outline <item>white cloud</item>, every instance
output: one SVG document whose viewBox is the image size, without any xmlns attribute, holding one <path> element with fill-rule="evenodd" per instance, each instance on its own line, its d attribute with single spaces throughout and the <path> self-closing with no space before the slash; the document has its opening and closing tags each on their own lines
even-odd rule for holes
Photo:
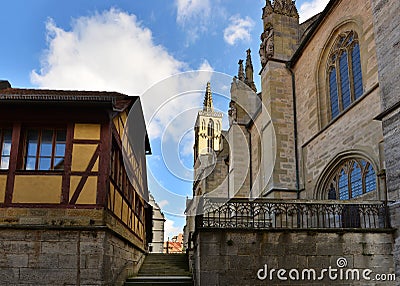
<svg viewBox="0 0 400 286">
<path fill-rule="evenodd" d="M 153 42 L 151 31 L 138 22 L 135 15 L 125 13 L 115 9 L 111 9 L 102 13 L 87 17 L 81 17 L 74 20 L 70 31 L 66 31 L 58 27 L 54 21 L 50 19 L 46 25 L 48 40 L 48 48 L 41 61 L 41 70 L 31 72 L 31 82 L 39 86 L 47 88 L 106 90 L 110 90 L 133 94 L 140 94 L 153 83 L 172 74 L 179 72 L 185 65 L 171 56 L 164 47 L 157 45 Z"/>
<path fill-rule="evenodd" d="M 244 19 L 237 15 L 230 17 L 230 21 L 231 23 L 224 31 L 224 39 L 229 45 L 233 45 L 240 41 L 250 41 L 251 37 L 250 33 L 254 26 L 254 21 L 250 18 L 248 17 L 244 18 Z"/>
<path fill-rule="evenodd" d="M 189 46 L 197 41 L 201 35 L 207 33 L 215 33 L 215 29 L 211 30 L 208 28 L 211 26 L 215 27 L 220 19 L 226 19 L 226 9 L 220 4 L 221 0 L 176 0 L 174 1 L 176 8 L 176 23 L 182 28 L 186 34 L 185 46 Z"/>
<path fill-rule="evenodd" d="M 303 3 L 300 7 L 299 12 L 300 18 L 300 22 L 303 22 L 315 15 L 321 12 L 325 8 L 329 1 L 330 0 L 310 0 L 312 1 L 307 1 Z"/>
<path fill-rule="evenodd" d="M 209 17 L 211 9 L 210 0 L 176 0 L 175 2 L 177 9 L 177 22 L 182 25 L 185 25 L 189 21 L 193 21 L 199 18 L 205 18 Z"/>
<path fill-rule="evenodd" d="M 122 92 L 131 95 L 142 95 L 142 103 L 147 123 L 148 131 L 151 139 L 155 139 L 161 135 L 166 126 L 176 114 L 192 106 L 196 99 L 185 96 L 173 104 L 168 104 L 174 96 L 183 91 L 192 90 L 192 86 L 205 88 L 206 83 L 210 76 L 208 73 L 192 75 L 190 81 L 184 84 L 178 78 L 152 89 L 152 92 L 145 92 L 156 83 L 173 75 L 189 69 L 187 64 L 176 59 L 162 46 L 154 43 L 151 30 L 143 26 L 137 19 L 135 15 L 126 13 L 115 9 L 111 9 L 88 17 L 81 17 L 74 20 L 69 31 L 63 29 L 57 26 L 53 20 L 49 19 L 46 25 L 48 46 L 40 62 L 41 66 L 39 71 L 35 70 L 31 72 L 31 82 L 39 87 L 44 88 L 86 90 L 101 90 Z M 209 71 L 213 69 L 205 59 L 200 65 L 199 69 Z M 182 130 L 181 125 L 174 125 L 171 132 L 178 135 Z M 162 105 L 162 109 L 153 119 L 152 117 Z"/>
<path fill-rule="evenodd" d="M 164 225 L 164 236 L 166 241 L 169 237 L 170 241 L 174 235 L 175 236 L 184 231 L 179 227 L 175 225 L 175 222 L 167 218 Z"/>
<path fill-rule="evenodd" d="M 166 206 L 170 203 L 169 202 L 168 200 L 163 200 L 158 203 L 158 204 L 161 209 L 165 206 Z"/>
</svg>

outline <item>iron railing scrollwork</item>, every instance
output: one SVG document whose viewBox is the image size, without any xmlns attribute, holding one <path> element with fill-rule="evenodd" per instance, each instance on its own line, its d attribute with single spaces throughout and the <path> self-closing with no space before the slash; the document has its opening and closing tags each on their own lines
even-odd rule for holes
<svg viewBox="0 0 400 286">
<path fill-rule="evenodd" d="M 252 201 L 244 199 L 233 199 L 228 201 L 216 198 L 203 198 L 199 206 L 196 218 L 196 228 L 240 228 L 263 229 L 293 229 L 297 228 L 304 229 L 322 228 L 327 229 L 353 228 L 362 229 L 385 229 L 390 227 L 389 222 L 387 205 L 383 202 L 328 201 L 306 201 L 298 200 L 290 201 L 258 199 Z"/>
</svg>

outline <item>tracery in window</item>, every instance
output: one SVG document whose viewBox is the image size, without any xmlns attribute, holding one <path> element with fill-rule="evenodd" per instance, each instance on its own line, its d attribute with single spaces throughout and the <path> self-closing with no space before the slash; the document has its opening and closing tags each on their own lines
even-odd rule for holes
<svg viewBox="0 0 400 286">
<path fill-rule="evenodd" d="M 369 192 L 376 190 L 376 175 L 372 165 L 368 162 L 362 159 L 349 159 L 339 166 L 336 170 L 332 178 L 328 184 L 327 183 L 328 188 L 327 192 L 328 194 L 328 199 L 335 199 L 346 200 L 350 199 L 355 198 Z"/>
<path fill-rule="evenodd" d="M 328 84 L 330 104 L 330 109 L 331 119 L 336 118 L 341 112 L 345 110 L 356 100 L 363 94 L 362 71 L 361 73 L 360 51 L 358 37 L 354 31 L 348 31 L 339 35 L 329 55 L 327 68 L 328 76 Z"/>
</svg>

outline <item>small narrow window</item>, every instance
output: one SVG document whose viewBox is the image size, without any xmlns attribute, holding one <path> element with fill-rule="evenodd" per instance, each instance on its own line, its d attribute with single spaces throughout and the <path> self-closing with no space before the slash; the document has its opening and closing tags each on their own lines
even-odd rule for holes
<svg viewBox="0 0 400 286">
<path fill-rule="evenodd" d="M 352 69 L 353 75 L 354 87 L 355 99 L 358 99 L 363 93 L 363 87 L 362 76 L 360 60 L 360 56 L 359 45 L 356 43 L 353 48 L 352 53 Z"/>
<path fill-rule="evenodd" d="M 366 172 L 365 183 L 365 188 L 366 192 L 370 192 L 376 190 L 376 176 L 374 170 L 371 165 L 369 165 Z"/>
<path fill-rule="evenodd" d="M 363 191 L 362 184 L 362 171 L 360 167 L 357 163 L 358 162 L 354 162 L 352 171 L 351 176 L 351 197 L 353 198 L 362 195 Z"/>
<path fill-rule="evenodd" d="M 348 200 L 349 198 L 348 180 L 348 176 L 343 169 L 340 174 L 339 181 L 339 196 L 340 200 Z"/>
<path fill-rule="evenodd" d="M 334 68 L 332 68 L 329 74 L 330 95 L 331 106 L 331 110 L 332 118 L 338 117 L 339 113 L 338 95 L 337 88 L 336 73 L 336 69 Z"/>
<path fill-rule="evenodd" d="M 207 147 L 210 149 L 214 149 L 214 123 L 212 119 L 210 119 L 208 124 L 208 128 L 207 132 L 208 138 Z"/>
<path fill-rule="evenodd" d="M 0 129 L 0 168 L 1 170 L 5 170 L 9 168 L 10 155 L 11 149 L 12 135 L 12 131 L 9 129 Z"/>
<path fill-rule="evenodd" d="M 339 61 L 340 71 L 341 90 L 342 98 L 342 102 L 343 110 L 347 109 L 350 106 L 351 102 L 350 87 L 349 76 L 348 74 L 349 72 L 347 60 L 347 54 L 345 51 L 341 56 Z"/>
<path fill-rule="evenodd" d="M 25 170 L 64 170 L 64 162 L 66 142 L 66 131 L 57 129 L 31 129 L 26 132 L 24 167 Z"/>
</svg>

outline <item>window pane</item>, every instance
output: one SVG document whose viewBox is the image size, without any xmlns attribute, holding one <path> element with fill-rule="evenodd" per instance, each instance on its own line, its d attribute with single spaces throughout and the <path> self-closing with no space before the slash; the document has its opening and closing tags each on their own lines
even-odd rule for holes
<svg viewBox="0 0 400 286">
<path fill-rule="evenodd" d="M 54 161 L 54 170 L 63 170 L 64 168 L 64 158 L 62 157 L 56 157 Z"/>
<path fill-rule="evenodd" d="M 368 192 L 376 190 L 376 176 L 373 167 L 370 165 L 369 165 L 367 174 L 366 175 L 366 183 L 365 181 L 366 187 L 366 192 Z"/>
<path fill-rule="evenodd" d="M 4 133 L 3 141 L 3 145 L 1 147 L 2 152 L 1 153 L 1 157 L 6 157 L 10 156 L 11 146 L 12 136 L 12 132 L 9 130 L 5 130 Z M 0 135 L 1 136 L 1 132 Z M 1 141 L 1 137 L 0 138 Z"/>
<path fill-rule="evenodd" d="M 355 99 L 358 99 L 363 93 L 362 73 L 361 71 L 360 56 L 359 45 L 355 44 L 352 51 L 352 67 L 353 75 L 354 89 Z"/>
<path fill-rule="evenodd" d="M 362 180 L 361 169 L 357 163 L 354 163 L 353 168 L 353 170 L 351 174 L 351 182 L 352 194 L 352 198 L 362 195 Z"/>
<path fill-rule="evenodd" d="M 41 170 L 50 170 L 51 168 L 51 158 L 49 157 L 41 157 L 39 160 L 39 165 L 38 169 Z"/>
<path fill-rule="evenodd" d="M 348 177 L 346 173 L 345 173 L 343 169 L 340 174 L 339 183 L 339 194 L 340 200 L 348 200 L 349 198 L 348 181 Z"/>
<path fill-rule="evenodd" d="M 40 150 L 40 157 L 47 156 L 51 157 L 52 151 L 52 147 L 53 131 L 49 130 L 44 130 L 42 133 L 41 143 Z"/>
<path fill-rule="evenodd" d="M 65 144 L 57 143 L 56 145 L 55 156 L 64 156 L 65 152 Z"/>
<path fill-rule="evenodd" d="M 347 54 L 345 51 L 341 56 L 339 61 L 340 71 L 341 88 L 342 96 L 342 100 L 343 110 L 347 109 L 350 105 L 351 104 L 350 85 L 348 73 L 348 63 Z"/>
<path fill-rule="evenodd" d="M 338 99 L 337 87 L 336 74 L 336 69 L 334 68 L 330 71 L 329 76 L 330 93 L 330 97 L 331 109 L 332 119 L 338 116 L 339 112 Z"/>
<path fill-rule="evenodd" d="M 55 156 L 59 157 L 63 157 L 65 155 L 66 137 L 66 132 L 64 131 L 58 130 L 57 132 L 56 141 Z"/>
<path fill-rule="evenodd" d="M 328 199 L 336 200 L 336 191 L 334 185 L 333 187 L 333 182 L 330 186 L 328 194 Z"/>
<path fill-rule="evenodd" d="M 27 155 L 30 156 L 36 156 L 37 149 L 38 135 L 38 131 L 34 130 L 32 130 L 28 132 L 27 139 Z"/>
<path fill-rule="evenodd" d="M 36 157 L 28 157 L 26 161 L 25 171 L 26 170 L 35 170 Z"/>
<path fill-rule="evenodd" d="M 0 169 L 8 169 L 9 167 L 9 157 L 2 157 L 1 160 L 0 165 Z"/>
</svg>

